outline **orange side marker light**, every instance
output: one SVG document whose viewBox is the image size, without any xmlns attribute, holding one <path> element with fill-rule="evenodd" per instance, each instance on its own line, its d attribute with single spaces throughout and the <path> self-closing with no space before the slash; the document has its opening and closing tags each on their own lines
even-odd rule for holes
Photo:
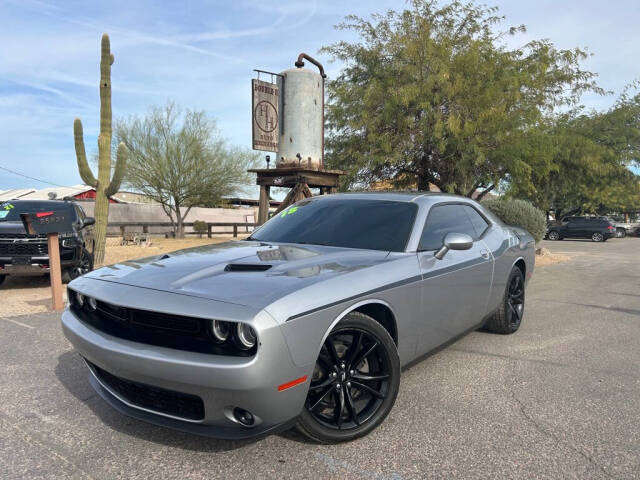
<svg viewBox="0 0 640 480">
<path fill-rule="evenodd" d="M 303 383 L 307 380 L 307 375 L 304 376 L 286 383 L 282 384 L 278 386 L 278 391 L 282 391 L 288 389 L 297 385 Z"/>
</svg>

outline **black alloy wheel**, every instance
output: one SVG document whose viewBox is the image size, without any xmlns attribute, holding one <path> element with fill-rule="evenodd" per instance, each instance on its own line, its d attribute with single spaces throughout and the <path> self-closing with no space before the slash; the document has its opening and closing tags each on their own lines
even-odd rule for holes
<svg viewBox="0 0 640 480">
<path fill-rule="evenodd" d="M 523 319 L 525 298 L 524 277 L 522 270 L 518 266 L 514 266 L 511 271 L 507 279 L 505 290 L 504 298 L 499 308 L 487 321 L 485 325 L 486 330 L 496 333 L 503 334 L 514 334 L 519 328 Z"/>
<path fill-rule="evenodd" d="M 548 234 L 548 239 L 552 241 L 556 241 L 560 239 L 560 236 L 558 232 L 556 231 L 550 231 Z"/>
<path fill-rule="evenodd" d="M 604 238 L 603 234 L 596 232 L 591 236 L 593 242 L 601 242 L 605 239 Z"/>
<path fill-rule="evenodd" d="M 517 330 L 521 322 L 524 311 L 524 283 L 521 275 L 515 275 L 510 278 L 510 282 L 508 286 L 506 298 L 506 311 L 509 324 L 514 331 Z"/>
<path fill-rule="evenodd" d="M 328 335 L 321 349 L 311 380 L 307 397 L 298 428 L 303 433 L 315 440 L 325 443 L 332 443 L 350 440 L 367 434 L 383 421 L 395 402 L 399 384 L 399 360 L 393 340 L 380 324 L 364 314 L 352 312 Z"/>
<path fill-rule="evenodd" d="M 93 258 L 91 254 L 86 248 L 82 248 L 81 258 L 79 263 L 73 267 L 66 269 L 63 273 L 63 282 L 68 283 L 76 278 L 89 272 L 93 270 Z"/>
</svg>

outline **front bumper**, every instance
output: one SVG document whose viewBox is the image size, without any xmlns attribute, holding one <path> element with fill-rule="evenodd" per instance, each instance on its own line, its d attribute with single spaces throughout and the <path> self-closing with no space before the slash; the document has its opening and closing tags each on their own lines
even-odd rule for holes
<svg viewBox="0 0 640 480">
<path fill-rule="evenodd" d="M 122 413 L 147 422 L 196 434 L 227 439 L 241 439 L 265 435 L 289 426 L 297 417 L 305 401 L 308 385 L 308 381 L 282 391 L 277 386 L 305 375 L 310 378 L 313 365 L 299 367 L 294 365 L 278 325 L 265 312 L 261 321 L 257 322 L 260 345 L 254 357 L 236 357 L 196 353 L 142 344 L 110 336 L 85 324 L 67 309 L 62 316 L 62 327 L 65 335 L 82 357 L 110 374 L 132 382 L 199 397 L 204 405 L 204 418 L 197 420 L 181 418 L 147 408 L 119 395 L 90 368 L 90 381 L 97 393 L 108 403 Z M 248 428 L 235 420 L 232 413 L 235 406 L 253 413 L 255 424 Z M 270 327 L 264 329 L 265 323 L 272 323 Z"/>
<path fill-rule="evenodd" d="M 0 275 L 3 274 L 17 276 L 26 276 L 42 274 L 50 272 L 49 262 L 50 263 L 48 254 L 40 255 L 6 255 L 0 254 Z M 77 248 L 68 248 L 60 246 L 61 267 L 63 270 L 75 266 L 79 262 L 80 252 Z"/>
</svg>

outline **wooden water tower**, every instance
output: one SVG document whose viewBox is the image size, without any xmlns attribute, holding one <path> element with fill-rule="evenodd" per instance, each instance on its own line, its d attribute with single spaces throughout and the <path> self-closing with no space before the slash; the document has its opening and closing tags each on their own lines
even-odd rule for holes
<svg viewBox="0 0 640 480">
<path fill-rule="evenodd" d="M 335 192 L 339 183 L 339 177 L 345 173 L 340 170 L 326 170 L 324 163 L 324 85 L 326 76 L 323 66 L 316 60 L 305 53 L 300 53 L 294 67 L 278 74 L 257 70 L 259 78 L 252 81 L 253 108 L 253 149 L 277 152 L 275 168 L 253 169 L 248 171 L 257 175 L 257 184 L 260 188 L 259 210 L 257 223 L 261 224 L 268 220 L 269 212 L 269 196 L 271 186 L 291 189 L 276 212 L 276 213 L 298 201 L 312 196 L 310 188 L 319 188 L 322 195 Z M 319 73 L 304 68 L 304 59 L 318 67 Z M 260 72 L 271 76 L 271 83 L 259 80 Z"/>
</svg>

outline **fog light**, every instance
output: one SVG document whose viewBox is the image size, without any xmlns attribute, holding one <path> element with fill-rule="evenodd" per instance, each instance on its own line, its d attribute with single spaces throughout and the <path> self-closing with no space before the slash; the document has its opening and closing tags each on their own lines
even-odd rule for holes
<svg viewBox="0 0 640 480">
<path fill-rule="evenodd" d="M 234 418 L 241 424 L 246 426 L 250 426 L 254 424 L 255 420 L 253 415 L 248 411 L 238 407 L 234 407 L 233 412 Z"/>
<path fill-rule="evenodd" d="M 220 342 L 224 342 L 228 339 L 231 328 L 229 322 L 214 320 L 212 323 L 212 332 L 216 340 Z"/>
<path fill-rule="evenodd" d="M 243 323 L 238 323 L 237 326 L 236 333 L 239 346 L 244 349 L 250 349 L 254 347 L 256 343 L 256 334 L 254 330 L 250 325 Z"/>
</svg>

